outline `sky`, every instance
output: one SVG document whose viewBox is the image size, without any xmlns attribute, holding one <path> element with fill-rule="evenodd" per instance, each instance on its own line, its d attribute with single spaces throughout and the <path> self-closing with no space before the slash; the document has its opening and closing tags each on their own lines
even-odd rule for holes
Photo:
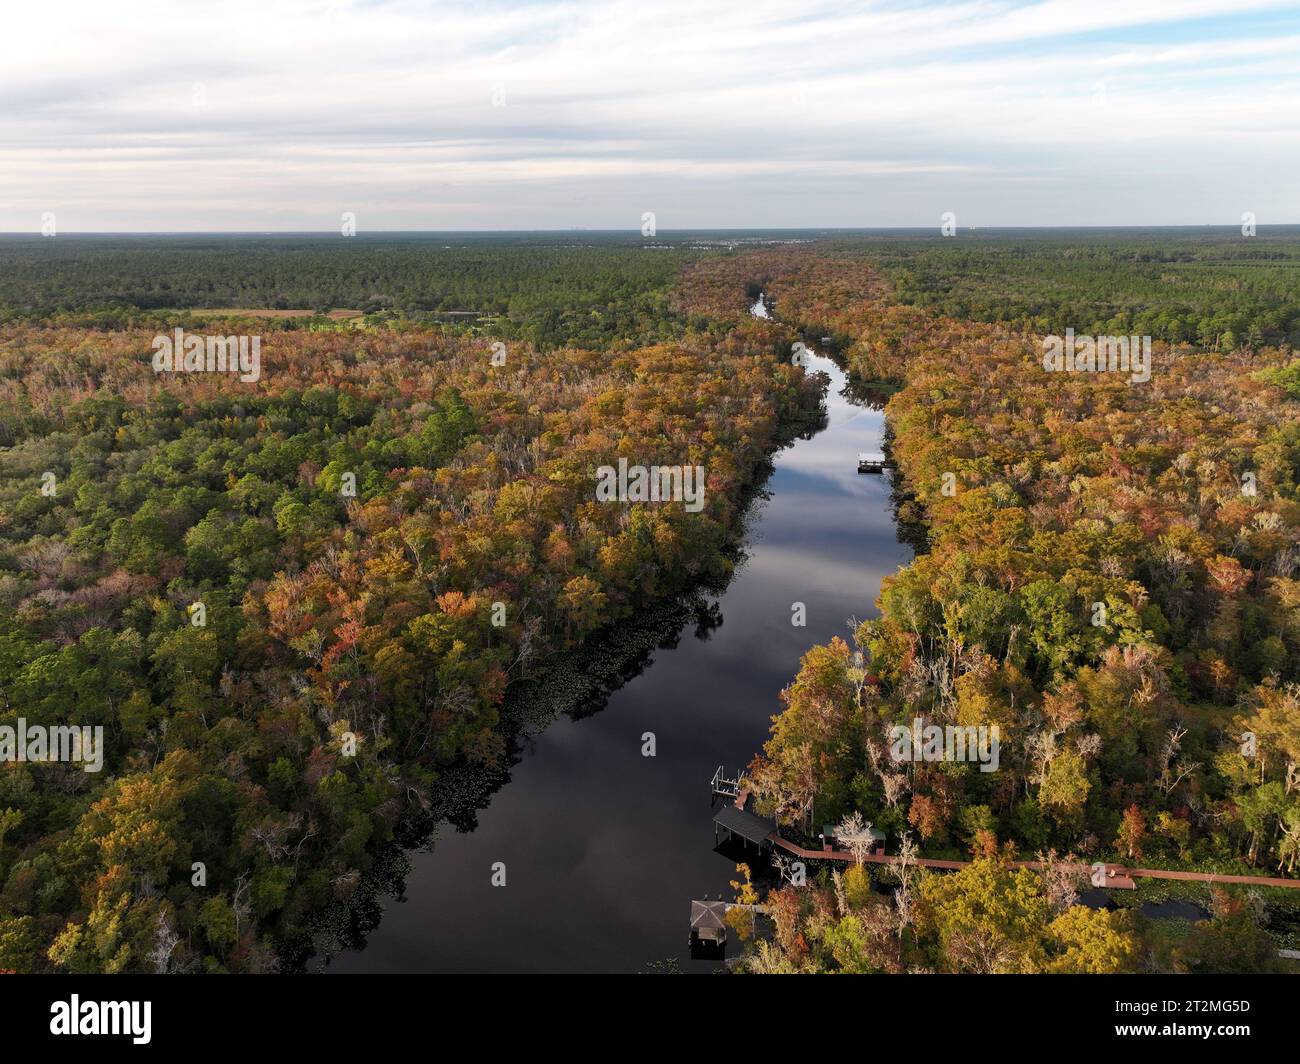
<svg viewBox="0 0 1300 1064">
<path fill-rule="evenodd" d="M 38 232 L 47 220 L 60 231 L 339 231 L 348 212 L 359 230 L 640 229 L 648 211 L 658 229 L 935 226 L 951 211 L 958 226 L 1239 224 L 1248 210 L 1260 224 L 1300 222 L 1300 5 L 1259 0 L 971 0 L 855 3 L 850 0 L 611 0 L 603 3 L 400 0 L 46 0 L 5 9 L 5 57 L 0 63 L 0 231 Z"/>
</svg>

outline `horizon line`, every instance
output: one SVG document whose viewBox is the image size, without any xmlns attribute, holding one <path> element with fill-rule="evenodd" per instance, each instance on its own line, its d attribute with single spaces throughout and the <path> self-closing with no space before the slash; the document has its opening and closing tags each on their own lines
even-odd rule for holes
<svg viewBox="0 0 1300 1064">
<path fill-rule="evenodd" d="M 644 236 L 639 228 L 558 227 L 554 228 L 424 229 L 378 228 L 363 230 L 346 237 L 336 229 L 254 229 L 66 230 L 49 236 L 37 230 L 0 230 L 0 238 L 17 237 L 52 239 L 63 236 L 314 236 L 353 239 L 359 236 L 390 235 L 574 234 L 579 233 L 638 236 L 647 241 L 673 234 L 712 233 L 915 233 L 934 234 L 939 232 L 940 226 L 862 226 L 804 225 L 747 227 L 738 226 L 659 228 L 653 236 Z M 958 226 L 955 235 L 973 232 L 1037 232 L 1067 230 L 1103 231 L 1114 230 L 1150 231 L 1155 230 L 1213 230 L 1240 231 L 1240 223 L 1201 223 L 1164 224 L 1063 224 L 1024 226 L 998 225 Z M 1256 223 L 1256 230 L 1300 228 L 1300 222 Z"/>
</svg>

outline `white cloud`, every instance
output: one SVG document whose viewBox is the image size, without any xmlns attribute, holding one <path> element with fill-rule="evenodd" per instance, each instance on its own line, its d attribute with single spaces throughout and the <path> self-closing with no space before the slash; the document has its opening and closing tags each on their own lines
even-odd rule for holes
<svg viewBox="0 0 1300 1064">
<path fill-rule="evenodd" d="M 1264 220 L 1300 220 L 1290 172 L 1300 160 L 1300 76 L 1296 74 L 1300 24 L 1278 32 L 1270 3 L 1212 0 L 903 4 L 746 0 L 472 5 L 406 2 L 79 3 L 58 0 L 5 14 L 9 53 L 0 80 L 0 229 L 34 230 L 43 210 L 57 210 L 63 229 L 333 228 L 345 208 L 377 228 L 637 227 L 641 210 L 659 207 L 660 225 L 930 225 L 944 209 L 957 209 L 967 224 L 1231 222 L 1248 205 Z"/>
</svg>

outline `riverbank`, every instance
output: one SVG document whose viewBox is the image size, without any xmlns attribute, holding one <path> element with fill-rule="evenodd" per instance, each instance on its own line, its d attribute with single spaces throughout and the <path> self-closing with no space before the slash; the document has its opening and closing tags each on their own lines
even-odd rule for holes
<svg viewBox="0 0 1300 1064">
<path fill-rule="evenodd" d="M 826 374 L 826 418 L 776 454 L 771 475 L 748 506 L 743 554 L 726 588 L 703 594 L 701 605 L 672 638 L 658 641 L 633 667 L 641 671 L 612 689 L 597 712 L 566 714 L 521 739 L 517 761 L 485 807 L 439 824 L 426 850 L 411 853 L 399 900 L 381 899 L 364 949 L 346 950 L 329 963 L 329 971 L 631 971 L 666 964 L 686 971 L 711 969 L 688 958 L 686 926 L 689 899 L 726 893 L 735 874 L 732 860 L 710 849 L 705 785 L 718 763 L 734 764 L 760 745 L 781 690 L 809 644 L 844 631 L 846 619 L 874 599 L 879 580 L 910 555 L 894 536 L 888 481 L 856 474 L 856 453 L 880 446 L 884 415 L 854 403 L 846 394 L 847 377 L 832 360 L 813 356 L 805 371 Z M 492 867 L 504 865 L 505 886 L 492 886 Z M 654 737 L 654 756 L 644 756 L 647 734 Z M 794 624 L 796 604 L 802 604 L 803 625 Z"/>
</svg>

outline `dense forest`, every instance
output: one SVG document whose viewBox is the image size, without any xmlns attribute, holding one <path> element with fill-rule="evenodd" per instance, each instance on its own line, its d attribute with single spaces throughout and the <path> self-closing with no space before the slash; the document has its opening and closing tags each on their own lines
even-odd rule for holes
<svg viewBox="0 0 1300 1064">
<path fill-rule="evenodd" d="M 680 337 L 683 326 L 665 306 L 665 294 L 682 265 L 699 256 L 695 240 L 679 239 L 670 244 L 611 234 L 575 234 L 557 237 L 365 234 L 355 236 L 247 237 L 220 236 L 11 238 L 0 243 L 0 322 L 26 320 L 117 329 L 153 322 L 165 328 L 191 320 L 182 313 L 199 309 L 294 310 L 315 312 L 313 318 L 263 323 L 262 328 L 320 328 L 329 310 L 355 310 L 367 315 L 369 323 L 397 320 L 441 323 L 446 330 L 521 340 L 546 349 L 569 344 L 591 347 L 646 344 Z"/>
<path fill-rule="evenodd" d="M 873 618 L 805 656 L 745 782 L 786 834 L 812 846 L 818 825 L 859 818 L 909 856 L 974 858 L 956 874 L 853 866 L 768 893 L 773 932 L 741 962 L 746 971 L 1254 971 L 1274 968 L 1278 944 L 1299 945 L 1300 891 L 1230 888 L 1202 895 L 1214 917 L 1178 934 L 1135 913 L 1074 906 L 1079 883 L 1017 864 L 1024 857 L 1289 876 L 1300 864 L 1300 367 L 1294 355 L 1300 243 L 1160 238 L 851 239 L 831 233 L 816 247 L 773 237 L 760 251 L 713 238 L 653 242 L 626 237 L 419 239 L 34 238 L 0 244 L 0 725 L 102 725 L 108 746 L 102 773 L 71 764 L 0 763 L 0 969 L 23 971 L 268 971 L 309 938 L 319 912 L 352 897 L 374 860 L 456 767 L 497 765 L 506 753 L 501 707 L 512 686 L 643 608 L 730 573 L 748 499 L 788 425 L 816 406 L 819 386 L 788 358 L 795 337 L 830 337 L 858 385 L 886 384 L 898 520 L 920 553 L 883 585 Z M 1040 333 L 1066 330 L 1155 336 L 1152 379 L 1044 372 Z M 262 335 L 260 378 L 154 371 L 153 337 L 172 328 Z M 596 469 L 619 460 L 706 468 L 705 507 L 596 502 Z M 886 729 L 916 720 L 1000 729 L 999 771 L 964 763 L 891 761 Z M 762 290 L 780 320 L 753 320 L 746 307 Z M 251 319 L 249 311 L 311 310 L 297 319 Z"/>
<path fill-rule="evenodd" d="M 1188 343 L 1209 351 L 1257 350 L 1282 344 L 1300 345 L 1300 241 L 1293 227 L 1274 227 L 1247 239 L 1237 231 L 1209 230 L 1171 236 L 1168 231 L 1145 234 L 1081 230 L 1063 234 L 961 233 L 954 238 L 873 242 L 870 257 L 890 283 L 894 299 L 954 318 L 1007 323 L 1021 330 L 1062 334 L 1067 327 L 1092 335 L 1146 335 L 1172 343 Z"/>
<path fill-rule="evenodd" d="M 1293 928 L 1296 902 L 1290 890 L 1222 892 L 1214 917 L 1174 949 L 1125 915 L 1070 907 L 1068 890 L 1007 863 L 1018 853 L 1236 872 L 1293 873 L 1300 862 L 1300 546 L 1300 407 L 1277 386 L 1295 377 L 1288 349 L 1211 351 L 1157 344 L 1152 379 L 1136 385 L 1120 374 L 1047 374 L 1036 336 L 903 305 L 868 261 L 797 254 L 768 254 L 699 265 L 714 296 L 757 282 L 773 297 L 781 320 L 835 336 L 858 378 L 901 383 L 886 406 L 900 481 L 900 521 L 924 530 L 923 551 L 881 589 L 878 618 L 859 625 L 853 646 L 841 639 L 809 651 L 747 781 L 767 811 L 796 836 L 819 824 L 857 816 L 925 856 L 978 856 L 961 875 L 915 878 L 889 902 L 871 891 L 864 867 L 809 892 L 792 887 L 774 893 L 777 934 L 752 960 L 753 970 L 1101 971 L 1269 969 L 1277 960 L 1260 925 Z M 998 772 L 984 773 L 973 763 L 892 760 L 886 729 L 917 718 L 942 725 L 999 727 L 1002 747 Z"/>
<path fill-rule="evenodd" d="M 762 472 L 784 422 L 817 402 L 817 387 L 782 355 L 782 330 L 760 321 L 684 332 L 679 342 L 598 351 L 511 343 L 504 349 L 416 323 L 272 331 L 263 337 L 260 381 L 244 383 L 229 373 L 154 373 L 149 327 L 98 329 L 54 323 L 9 323 L 0 350 L 0 724 L 103 726 L 108 752 L 100 774 L 66 763 L 0 764 L 0 969 L 24 971 L 261 971 L 277 967 L 279 951 L 308 937 L 315 912 L 348 895 L 404 816 L 425 806 L 445 767 L 501 758 L 500 706 L 507 688 L 556 653 L 643 606 L 728 572 L 747 489 Z M 595 501 L 595 469 L 618 460 L 701 466 L 708 472 L 703 510 Z M 625 278 L 612 287 L 631 292 L 641 280 Z"/>
</svg>

